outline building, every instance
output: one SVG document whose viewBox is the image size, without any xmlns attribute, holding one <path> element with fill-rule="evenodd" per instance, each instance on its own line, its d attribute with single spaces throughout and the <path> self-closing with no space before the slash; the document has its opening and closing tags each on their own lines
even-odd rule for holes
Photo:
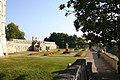
<svg viewBox="0 0 120 80">
<path fill-rule="evenodd" d="M 6 40 L 5 36 L 6 36 L 5 32 L 6 20 L 6 0 L 0 0 L 0 56 L 4 56 L 6 53 Z"/>
</svg>

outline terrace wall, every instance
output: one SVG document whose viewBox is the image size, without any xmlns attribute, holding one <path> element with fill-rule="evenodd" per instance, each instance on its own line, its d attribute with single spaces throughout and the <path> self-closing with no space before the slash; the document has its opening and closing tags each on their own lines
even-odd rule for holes
<svg viewBox="0 0 120 80">
<path fill-rule="evenodd" d="M 32 45 L 32 41 L 24 40 L 12 39 L 14 40 L 8 41 L 7 42 L 7 53 L 12 53 L 17 52 L 26 51 L 30 49 L 28 48 Z"/>
<path fill-rule="evenodd" d="M 87 80 L 87 77 L 88 79 L 87 73 L 86 60 L 84 59 L 77 59 L 74 63 L 65 70 L 53 78 L 52 80 Z"/>
<path fill-rule="evenodd" d="M 32 41 L 28 40 L 27 40 L 13 39 L 9 41 L 7 41 L 6 45 L 7 43 L 7 53 L 11 53 L 24 51 L 28 51 L 32 44 Z M 43 51 L 44 50 L 46 49 L 46 46 L 50 48 L 48 49 L 56 49 L 57 47 L 55 43 L 56 42 L 46 42 L 42 41 L 42 46 L 41 46 Z"/>
<path fill-rule="evenodd" d="M 118 69 L 118 60 L 119 60 L 116 56 L 109 53 L 103 52 L 101 53 L 101 57 L 113 67 L 113 69 L 115 69 L 117 73 Z"/>
</svg>

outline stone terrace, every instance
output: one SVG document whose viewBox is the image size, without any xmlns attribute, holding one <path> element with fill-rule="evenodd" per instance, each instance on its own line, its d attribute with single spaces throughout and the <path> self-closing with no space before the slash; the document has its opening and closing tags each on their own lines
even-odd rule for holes
<svg viewBox="0 0 120 80">
<path fill-rule="evenodd" d="M 114 69 L 105 61 L 101 58 L 98 58 L 96 52 L 93 52 L 89 51 L 87 56 L 86 59 L 87 62 L 92 62 L 92 71 L 93 73 L 90 79 L 91 80 L 120 80 L 118 77 L 118 76 Z"/>
</svg>

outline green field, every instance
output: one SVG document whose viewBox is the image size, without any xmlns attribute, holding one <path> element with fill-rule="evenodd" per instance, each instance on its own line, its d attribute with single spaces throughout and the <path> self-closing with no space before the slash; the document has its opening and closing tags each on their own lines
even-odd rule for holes
<svg viewBox="0 0 120 80">
<path fill-rule="evenodd" d="M 56 54 L 53 54 L 49 56 L 43 56 L 43 54 L 31 55 L 27 55 L 33 52 L 25 52 L 15 53 L 10 55 L 6 57 L 1 57 L 0 60 L 0 80 L 51 80 L 54 76 L 58 74 L 62 71 L 67 68 L 67 64 L 72 63 L 78 58 L 74 57 L 73 56 L 78 52 L 76 51 L 69 54 L 64 54 L 60 53 Z"/>
</svg>

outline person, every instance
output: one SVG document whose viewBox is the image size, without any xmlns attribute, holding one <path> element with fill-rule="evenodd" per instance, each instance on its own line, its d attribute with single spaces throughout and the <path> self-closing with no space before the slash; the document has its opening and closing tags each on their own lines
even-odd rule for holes
<svg viewBox="0 0 120 80">
<path fill-rule="evenodd" d="M 98 58 L 100 58 L 100 50 L 98 50 L 97 53 Z"/>
</svg>

